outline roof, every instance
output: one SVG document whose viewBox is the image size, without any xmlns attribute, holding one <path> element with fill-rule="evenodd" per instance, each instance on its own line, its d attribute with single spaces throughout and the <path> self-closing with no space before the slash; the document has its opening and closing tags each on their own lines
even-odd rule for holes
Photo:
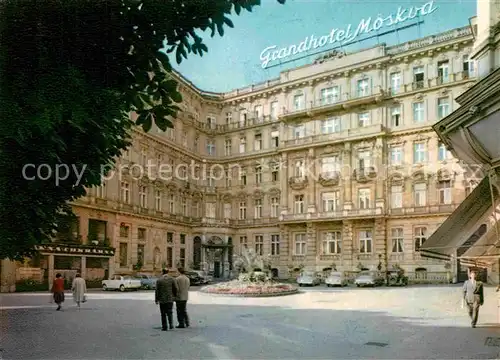
<svg viewBox="0 0 500 360">
<path fill-rule="evenodd" d="M 473 260 L 478 261 L 480 256 L 484 255 L 485 245 L 484 243 L 488 237 L 489 232 L 468 241 L 471 237 L 471 229 L 476 230 L 479 225 L 480 220 L 488 213 L 493 212 L 489 177 L 485 177 L 464 201 L 460 205 L 430 237 L 425 242 L 420 249 L 420 254 L 425 257 L 449 260 L 457 254 L 457 250 L 464 250 L 463 254 L 459 255 L 464 257 L 464 262 L 467 262 L 465 257 L 475 256 Z M 494 187 L 495 202 L 498 204 L 500 200 L 498 192 Z M 483 258 L 482 261 L 487 259 Z"/>
</svg>

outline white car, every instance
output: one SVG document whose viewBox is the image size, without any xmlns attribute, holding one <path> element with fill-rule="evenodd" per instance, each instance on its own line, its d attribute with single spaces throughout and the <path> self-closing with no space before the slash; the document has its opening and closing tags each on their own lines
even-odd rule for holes
<svg viewBox="0 0 500 360">
<path fill-rule="evenodd" d="M 377 272 L 373 271 L 363 271 L 355 278 L 355 283 L 357 287 L 366 286 L 379 286 L 384 285 L 384 278 L 380 276 Z"/>
<path fill-rule="evenodd" d="M 142 287 L 141 280 L 133 277 L 132 276 L 114 275 L 111 279 L 102 281 L 102 288 L 104 291 L 109 290 L 119 290 L 123 292 L 127 290 L 137 290 Z"/>
<path fill-rule="evenodd" d="M 332 272 L 325 280 L 327 287 L 339 286 L 343 287 L 348 285 L 348 280 L 344 275 L 342 272 Z"/>
<path fill-rule="evenodd" d="M 297 282 L 299 286 L 313 286 L 320 285 L 320 279 L 315 275 L 317 274 L 313 271 L 306 271 L 301 273 L 297 279 Z"/>
</svg>

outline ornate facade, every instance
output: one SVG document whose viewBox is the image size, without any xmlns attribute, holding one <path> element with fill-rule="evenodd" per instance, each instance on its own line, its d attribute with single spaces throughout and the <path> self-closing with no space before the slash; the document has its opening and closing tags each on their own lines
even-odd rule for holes
<svg viewBox="0 0 500 360">
<path fill-rule="evenodd" d="M 108 240 L 116 252 L 109 265 L 109 273 L 128 273 L 140 262 L 142 271 L 156 271 L 163 267 L 185 266 L 213 270 L 215 276 L 226 276 L 231 268 L 233 254 L 244 246 L 255 248 L 258 253 L 270 256 L 280 276 L 286 277 L 290 268 L 303 267 L 320 271 L 334 263 L 339 270 L 353 270 L 360 264 L 366 267 L 400 265 L 409 273 L 424 269 L 430 272 L 444 271 L 443 262 L 419 257 L 418 248 L 461 202 L 471 187 L 458 163 L 438 140 L 431 126 L 457 108 L 454 98 L 474 84 L 474 64 L 468 57 L 473 41 L 470 27 L 465 27 L 391 47 L 383 45 L 327 59 L 281 73 L 279 78 L 227 93 L 207 93 L 198 89 L 180 75 L 176 74 L 183 97 L 182 110 L 174 121 L 175 128 L 164 132 L 154 128 L 148 134 L 135 129 L 132 147 L 119 159 L 115 170 L 100 188 L 89 189 L 88 196 L 73 203 L 79 219 L 78 234 L 84 243 L 91 237 Z"/>
</svg>

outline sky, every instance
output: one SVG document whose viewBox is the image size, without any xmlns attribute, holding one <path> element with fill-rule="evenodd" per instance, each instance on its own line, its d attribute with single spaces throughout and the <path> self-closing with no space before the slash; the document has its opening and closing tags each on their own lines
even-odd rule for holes
<svg viewBox="0 0 500 360">
<path fill-rule="evenodd" d="M 221 38 L 218 34 L 212 39 L 209 31 L 200 33 L 209 51 L 202 57 L 190 53 L 178 66 L 175 61 L 175 57 L 171 57 L 173 67 L 203 91 L 225 92 L 279 77 L 279 72 L 312 62 L 318 55 L 310 56 L 279 65 L 279 60 L 275 62 L 278 66 L 262 69 L 260 55 L 267 46 L 277 45 L 277 49 L 299 43 L 309 36 L 313 35 L 319 37 L 330 34 L 332 28 L 345 29 L 351 23 L 353 33 L 362 19 L 372 18 L 372 23 L 378 16 L 385 17 L 391 14 L 396 14 L 399 8 L 419 7 L 427 3 L 427 0 L 361 0 L 357 1 L 341 0 L 287 0 L 284 6 L 274 0 L 261 0 L 262 5 L 254 8 L 252 14 L 244 10 L 238 17 L 235 13 L 230 16 L 235 28 L 225 27 L 225 35 Z M 427 15 L 392 26 L 383 26 L 378 32 L 380 36 L 343 47 L 345 51 L 349 52 L 383 43 L 394 45 L 452 29 L 468 25 L 470 17 L 476 15 L 476 0 L 434 0 L 435 11 Z M 296 55 L 295 58 L 319 51 L 331 49 L 337 45 L 328 43 L 323 48 Z M 389 34 L 380 34 L 386 31 L 419 22 L 423 23 Z M 360 39 L 376 33 L 357 37 Z"/>
</svg>

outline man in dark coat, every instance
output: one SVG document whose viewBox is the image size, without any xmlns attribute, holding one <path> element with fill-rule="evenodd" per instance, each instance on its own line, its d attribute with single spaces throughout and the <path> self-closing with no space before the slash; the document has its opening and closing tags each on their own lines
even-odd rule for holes
<svg viewBox="0 0 500 360">
<path fill-rule="evenodd" d="M 174 278 L 168 275 L 168 270 L 163 268 L 162 272 L 163 276 L 157 280 L 155 294 L 155 302 L 160 308 L 162 328 L 162 331 L 167 331 L 169 326 L 171 330 L 174 328 L 173 317 L 173 307 L 174 301 L 177 296 L 178 290 L 176 282 Z M 168 328 L 167 325 L 167 317 L 168 319 Z"/>
<path fill-rule="evenodd" d="M 471 326 L 475 329 L 478 318 L 479 307 L 483 305 L 484 301 L 484 295 L 483 284 L 481 281 L 477 281 L 476 278 L 477 271 L 474 269 L 469 270 L 469 280 L 465 281 L 463 288 L 464 300 L 466 304 L 468 309 L 468 313 L 471 319 Z"/>
</svg>

